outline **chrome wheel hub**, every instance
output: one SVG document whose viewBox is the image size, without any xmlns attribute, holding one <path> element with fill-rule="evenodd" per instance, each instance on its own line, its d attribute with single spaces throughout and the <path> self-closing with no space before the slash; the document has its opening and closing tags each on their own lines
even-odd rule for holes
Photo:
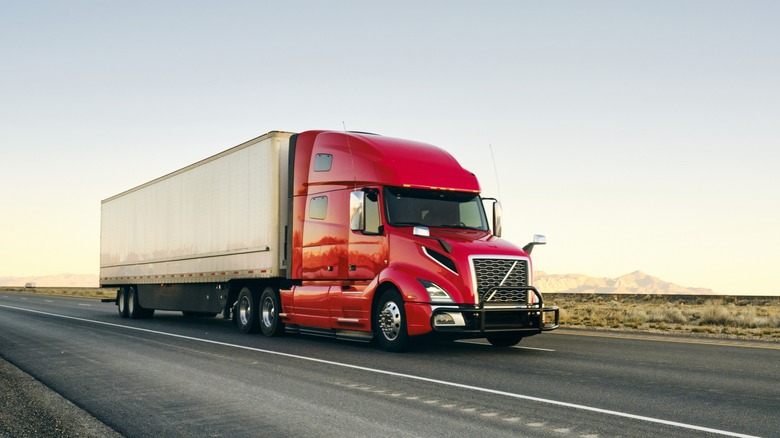
<svg viewBox="0 0 780 438">
<path fill-rule="evenodd" d="M 398 337 L 401 328 L 402 320 L 400 309 L 398 305 L 392 301 L 388 301 L 384 306 L 379 314 L 378 323 L 383 334 L 386 339 L 392 341 Z"/>
<path fill-rule="evenodd" d="M 249 301 L 245 296 L 239 302 L 238 311 L 238 315 L 241 325 L 248 325 L 251 321 L 252 316 L 251 313 L 251 309 Z"/>
<path fill-rule="evenodd" d="M 264 327 L 272 327 L 274 323 L 275 317 L 275 308 L 273 300 L 271 298 L 267 298 L 263 301 L 262 308 L 262 319 Z"/>
</svg>

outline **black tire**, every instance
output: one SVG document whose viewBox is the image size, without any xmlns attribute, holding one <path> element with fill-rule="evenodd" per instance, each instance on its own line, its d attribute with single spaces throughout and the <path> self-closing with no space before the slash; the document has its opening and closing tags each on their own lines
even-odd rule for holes
<svg viewBox="0 0 780 438">
<path fill-rule="evenodd" d="M 405 351 L 409 345 L 409 338 L 407 328 L 407 322 L 403 300 L 400 293 L 394 289 L 388 289 L 382 293 L 373 312 L 372 319 L 375 336 L 380 346 L 387 351 L 396 352 Z"/>
<path fill-rule="evenodd" d="M 239 329 L 244 333 L 257 333 L 260 331 L 259 306 L 259 298 L 257 292 L 244 287 L 239 294 L 237 302 L 237 312 L 236 319 Z"/>
<path fill-rule="evenodd" d="M 127 293 L 125 288 L 120 288 L 117 294 L 117 301 L 118 313 L 121 318 L 128 318 L 127 299 Z"/>
<path fill-rule="evenodd" d="M 279 314 L 281 310 L 279 295 L 272 288 L 268 287 L 264 289 L 260 298 L 259 311 L 259 320 L 262 333 L 266 336 L 280 336 L 284 331 L 284 324 L 280 321 Z"/>
<path fill-rule="evenodd" d="M 497 333 L 491 334 L 487 336 L 487 340 L 495 347 L 510 347 L 515 345 L 519 343 L 522 339 L 522 335 L 520 333 L 511 332 L 507 333 Z"/>
<path fill-rule="evenodd" d="M 132 319 L 142 319 L 151 318 L 154 314 L 154 309 L 148 309 L 141 307 L 138 301 L 138 293 L 135 287 L 131 286 L 126 289 L 126 301 L 127 305 L 126 308 L 128 317 Z"/>
</svg>

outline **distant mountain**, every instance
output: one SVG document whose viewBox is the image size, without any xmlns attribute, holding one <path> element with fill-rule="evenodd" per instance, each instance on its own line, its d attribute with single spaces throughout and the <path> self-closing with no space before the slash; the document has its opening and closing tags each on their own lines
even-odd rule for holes
<svg viewBox="0 0 780 438">
<path fill-rule="evenodd" d="M 99 280 L 97 275 L 87 274 L 60 274 L 58 275 L 22 277 L 0 277 L 0 286 L 13 287 L 23 287 L 29 283 L 34 283 L 36 287 L 98 287 Z"/>
<path fill-rule="evenodd" d="M 541 292 L 617 294 L 647 294 L 670 295 L 717 295 L 713 290 L 704 288 L 691 288 L 677 285 L 646 274 L 640 271 L 636 271 L 616 278 L 604 278 L 575 274 L 548 274 L 538 271 L 534 273 L 534 284 Z"/>
</svg>

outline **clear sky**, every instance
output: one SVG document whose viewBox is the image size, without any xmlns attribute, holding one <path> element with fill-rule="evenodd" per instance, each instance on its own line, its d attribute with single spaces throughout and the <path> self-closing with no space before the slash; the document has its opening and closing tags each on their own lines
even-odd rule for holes
<svg viewBox="0 0 780 438">
<path fill-rule="evenodd" d="M 480 178 L 485 196 L 501 195 L 505 212 L 504 237 L 522 245 L 536 233 L 547 234 L 549 245 L 535 249 L 535 269 L 551 273 L 614 277 L 638 270 L 684 286 L 713 288 L 717 293 L 780 294 L 780 173 L 780 2 L 772 1 L 408 1 L 380 2 L 140 1 L 0 1 L 0 276 L 98 273 L 100 200 L 271 130 L 343 129 L 367 131 L 428 142 L 445 148 Z M 491 144 L 497 163 L 497 176 L 490 157 Z"/>
</svg>

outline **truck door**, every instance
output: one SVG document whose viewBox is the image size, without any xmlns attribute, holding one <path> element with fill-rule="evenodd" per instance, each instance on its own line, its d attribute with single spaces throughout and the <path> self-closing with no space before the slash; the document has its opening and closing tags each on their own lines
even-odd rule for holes
<svg viewBox="0 0 780 438">
<path fill-rule="evenodd" d="M 356 231 L 351 229 L 349 237 L 348 276 L 349 280 L 364 280 L 369 281 L 376 277 L 384 267 L 387 256 L 386 240 L 383 232 L 378 189 L 364 189 L 363 214 L 364 225 L 362 230 Z"/>
<path fill-rule="evenodd" d="M 348 243 L 346 221 L 348 220 L 343 193 L 329 192 L 322 194 L 308 196 L 304 222 L 302 244 L 302 276 L 303 284 L 293 288 L 293 303 L 299 324 L 316 327 L 328 327 L 330 323 L 329 288 L 347 277 L 347 249 Z"/>
<path fill-rule="evenodd" d="M 387 241 L 383 231 L 379 198 L 379 191 L 374 188 L 350 193 L 350 197 L 363 198 L 359 208 L 350 201 L 348 257 L 347 269 L 349 282 L 340 288 L 331 288 L 331 317 L 335 327 L 352 330 L 371 330 L 370 316 L 372 299 L 371 292 L 368 288 L 371 282 L 385 266 L 388 252 Z M 360 220 L 356 219 L 356 215 L 360 215 Z M 356 222 L 363 222 L 359 227 Z"/>
</svg>

